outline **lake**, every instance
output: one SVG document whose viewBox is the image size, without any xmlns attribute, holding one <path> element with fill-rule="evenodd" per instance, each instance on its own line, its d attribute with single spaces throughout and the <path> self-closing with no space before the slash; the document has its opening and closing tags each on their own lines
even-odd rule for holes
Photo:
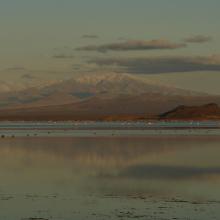
<svg viewBox="0 0 220 220">
<path fill-rule="evenodd" d="M 6 122 L 0 124 L 1 137 L 0 145 L 0 219 L 9 220 L 70 220 L 74 219 L 81 220 L 87 219 L 91 220 L 101 219 L 153 219 L 158 220 L 179 219 L 202 220 L 219 219 L 220 213 L 220 162 L 219 158 L 220 152 L 220 135 L 218 122 L 188 122 L 171 124 L 139 123 L 95 123 L 91 122 L 47 123 L 12 123 Z"/>
</svg>

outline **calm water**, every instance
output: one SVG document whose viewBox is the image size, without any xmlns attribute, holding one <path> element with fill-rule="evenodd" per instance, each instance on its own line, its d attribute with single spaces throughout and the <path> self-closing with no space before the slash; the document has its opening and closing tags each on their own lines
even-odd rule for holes
<svg viewBox="0 0 220 220">
<path fill-rule="evenodd" d="M 220 162 L 219 158 L 220 152 L 220 138 L 218 129 L 202 129 L 194 130 L 188 129 L 180 130 L 161 130 L 137 129 L 129 130 L 99 129 L 71 130 L 48 128 L 44 129 L 34 128 L 26 130 L 22 128 L 2 129 L 2 133 L 8 137 L 0 139 L 0 219 L 8 220 L 39 219 L 64 220 L 103 219 L 153 219 L 157 220 L 174 219 L 207 220 L 220 218 Z M 28 132 L 29 136 L 25 137 Z"/>
<path fill-rule="evenodd" d="M 0 122 L 0 136 L 7 137 L 37 137 L 88 137 L 107 137 L 112 136 L 127 137 L 136 136 L 143 137 L 151 135 L 165 136 L 169 135 L 174 136 L 181 135 L 209 135 L 220 136 L 220 121 L 208 121 L 206 122 L 64 122 L 37 122 L 39 123 L 32 122 L 26 123 L 28 122 Z"/>
<path fill-rule="evenodd" d="M 80 122 L 74 121 L 76 122 L 0 122 L 0 129 L 73 129 L 71 130 L 78 129 L 132 129 L 144 129 L 167 128 L 191 128 L 189 127 L 198 128 L 220 128 L 220 122 L 218 121 L 187 121 L 177 122 L 173 121 L 169 122 L 163 121 L 152 121 L 147 122 L 143 121 L 133 122 L 94 122 L 90 121 L 86 122 Z"/>
</svg>

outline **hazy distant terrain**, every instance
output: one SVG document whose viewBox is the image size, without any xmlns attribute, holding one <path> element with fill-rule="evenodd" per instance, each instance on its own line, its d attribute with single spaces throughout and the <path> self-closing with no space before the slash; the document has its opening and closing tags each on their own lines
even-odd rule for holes
<svg viewBox="0 0 220 220">
<path fill-rule="evenodd" d="M 220 104 L 220 96 L 216 96 L 170 87 L 151 80 L 147 81 L 141 81 L 138 77 L 128 74 L 87 74 L 76 77 L 73 79 L 61 81 L 44 87 L 34 87 L 15 92 L 0 93 L 0 103 L 1 107 L 0 114 L 0 119 L 19 119 L 57 120 L 78 119 L 83 120 L 91 119 L 95 120 L 100 119 L 112 119 L 120 117 L 128 118 L 151 117 L 165 112 L 180 105 L 199 105 L 206 104 L 211 102 Z"/>
<path fill-rule="evenodd" d="M 117 99 L 123 96 L 135 96 L 143 94 L 148 94 L 151 96 L 162 95 L 169 96 L 173 96 L 177 95 L 186 96 L 197 95 L 197 93 L 185 90 L 173 88 L 162 84 L 161 85 L 151 80 L 147 81 L 144 81 L 135 76 L 128 74 L 111 73 L 107 74 L 86 74 L 77 76 L 71 79 L 57 82 L 50 85 L 46 85 L 42 87 L 36 86 L 31 86 L 25 89 L 20 89 L 19 91 L 11 89 L 11 92 L 0 92 L 0 104 L 2 108 L 9 107 L 22 107 L 45 106 L 62 104 L 77 103 L 94 98 L 103 99 Z"/>
</svg>

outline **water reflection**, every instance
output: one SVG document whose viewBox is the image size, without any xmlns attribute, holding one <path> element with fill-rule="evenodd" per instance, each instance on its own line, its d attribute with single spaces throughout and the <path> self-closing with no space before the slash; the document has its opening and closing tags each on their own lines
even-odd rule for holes
<svg viewBox="0 0 220 220">
<path fill-rule="evenodd" d="M 54 162 L 64 164 L 72 163 L 72 165 L 87 166 L 90 168 L 100 166 L 98 167 L 109 168 L 116 166 L 127 166 L 145 163 L 156 164 L 189 165 L 219 165 L 218 156 L 215 154 L 218 149 L 220 138 L 218 137 L 168 137 L 164 137 L 141 137 L 127 138 L 123 137 L 111 138 L 31 138 L 2 139 L 0 145 L 0 150 L 1 164 L 7 158 L 6 163 L 11 158 L 15 163 L 23 158 L 24 162 L 33 164 L 40 161 L 40 164 L 45 163 L 49 164 Z M 29 164 L 23 164 L 24 167 Z M 22 167 L 22 163 L 18 165 Z"/>
<path fill-rule="evenodd" d="M 212 167 L 208 168 L 198 167 L 191 167 L 171 166 L 165 166 L 159 165 L 161 166 L 155 165 L 140 165 L 136 166 L 133 166 L 129 167 L 121 172 L 118 176 L 125 177 L 131 177 L 137 179 L 177 179 L 196 178 L 205 176 L 210 175 L 219 175 L 220 173 L 220 167 Z"/>
<path fill-rule="evenodd" d="M 95 138 L 26 138 L 2 139 L 0 143 L 0 195 L 13 195 L 25 195 L 27 200 L 31 198 L 26 196 L 37 196 L 42 200 L 38 195 L 47 195 L 47 198 L 56 198 L 57 194 L 61 197 L 65 195 L 72 199 L 81 197 L 83 204 L 87 203 L 89 199 L 82 199 L 95 194 L 99 199 L 107 195 L 118 196 L 135 196 L 140 195 L 155 198 L 165 198 L 169 199 L 179 197 L 188 199 L 208 201 L 220 199 L 220 191 L 219 189 L 220 177 L 219 149 L 220 137 L 201 136 L 197 137 L 173 137 L 165 136 L 163 137 L 139 137 L 127 138 L 123 137 Z M 16 204 L 11 205 L 16 211 Z M 67 205 L 62 199 L 62 204 Z M 65 207 L 61 207 L 63 211 Z"/>
<path fill-rule="evenodd" d="M 23 178 L 31 177 L 38 182 L 46 180 L 52 184 L 53 179 L 59 179 L 60 174 L 63 183 L 67 179 L 94 178 L 108 177 L 110 182 L 110 177 L 124 177 L 136 179 L 184 179 L 189 178 L 189 179 L 219 174 L 220 165 L 218 157 L 220 150 L 218 146 L 220 138 L 216 137 L 178 137 L 163 137 L 159 138 L 153 137 L 145 138 L 50 138 L 26 138 L 6 139 L 1 141 L 0 150 L 0 165 L 1 175 L 5 174 L 7 177 L 10 173 L 16 175 L 19 181 L 19 175 L 27 175 Z"/>
</svg>

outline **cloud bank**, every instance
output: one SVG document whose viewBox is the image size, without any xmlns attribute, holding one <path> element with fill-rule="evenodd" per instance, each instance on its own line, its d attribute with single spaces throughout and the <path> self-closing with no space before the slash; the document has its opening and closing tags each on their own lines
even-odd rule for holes
<svg viewBox="0 0 220 220">
<path fill-rule="evenodd" d="M 105 44 L 99 45 L 90 45 L 82 47 L 76 48 L 76 50 L 83 51 L 94 51 L 99 52 L 118 51 L 133 51 L 138 50 L 157 50 L 174 49 L 183 48 L 187 46 L 185 43 L 173 43 L 167 40 L 153 40 L 149 41 L 139 40 L 129 40 L 131 41 L 126 41 L 118 43 Z"/>
<path fill-rule="evenodd" d="M 205 57 L 200 56 L 189 56 L 169 57 L 171 56 L 163 57 L 152 57 L 130 58 L 110 58 L 102 59 L 98 58 L 89 61 L 89 63 L 93 63 L 101 67 L 110 67 L 115 66 L 121 71 L 129 73 L 138 74 L 159 74 L 164 73 L 181 72 L 204 71 L 220 71 L 220 56 L 214 55 Z"/>
<path fill-rule="evenodd" d="M 86 34 L 81 36 L 83 37 L 81 38 L 88 39 L 98 39 L 99 38 L 98 35 Z"/>
<path fill-rule="evenodd" d="M 61 54 L 55 54 L 57 55 L 53 55 L 52 58 L 59 59 L 71 59 L 75 57 L 73 55 Z"/>
<path fill-rule="evenodd" d="M 204 43 L 212 41 L 212 37 L 208 36 L 198 35 L 194 36 L 188 38 L 185 38 L 185 40 L 183 40 L 187 43 Z"/>
</svg>

